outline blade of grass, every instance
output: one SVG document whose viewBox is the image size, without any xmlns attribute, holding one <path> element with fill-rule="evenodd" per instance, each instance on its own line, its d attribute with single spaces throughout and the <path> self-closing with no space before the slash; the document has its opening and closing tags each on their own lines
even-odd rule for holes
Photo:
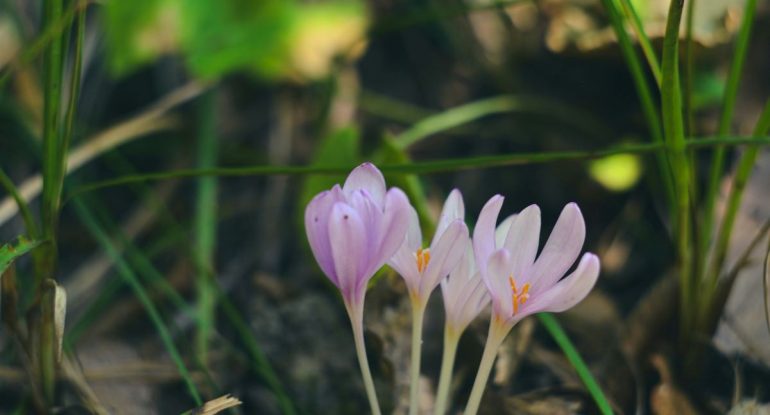
<svg viewBox="0 0 770 415">
<path fill-rule="evenodd" d="M 92 235 L 113 260 L 119 273 L 130 287 L 144 308 L 158 332 L 160 338 L 176 367 L 196 405 L 202 405 L 202 400 L 186 366 L 174 343 L 169 331 L 155 306 L 134 272 L 122 257 L 110 238 L 98 223 L 85 203 L 78 199 L 73 204 L 81 221 Z"/>
<path fill-rule="evenodd" d="M 62 81 L 64 47 L 61 35 L 54 37 L 46 49 L 43 62 L 44 98 L 42 161 L 43 186 L 41 208 L 41 236 L 49 242 L 42 249 L 36 271 L 35 286 L 36 308 L 40 306 L 45 307 L 47 298 L 44 281 L 50 278 L 54 278 L 58 254 L 56 237 L 63 182 L 63 177 L 60 171 L 63 156 L 60 152 L 61 135 L 60 124 Z M 46 406 L 52 407 L 55 400 L 55 383 L 56 361 L 55 356 L 58 348 L 54 343 L 52 316 L 47 314 L 39 314 L 39 322 L 32 321 L 32 331 L 31 338 L 36 339 L 40 342 L 32 346 L 38 352 L 33 355 L 33 367 L 37 368 L 36 379 L 40 384 Z M 51 27 L 61 18 L 63 11 L 63 2 L 59 0 L 43 0 L 43 27 Z"/>
<path fill-rule="evenodd" d="M 27 203 L 20 194 L 17 188 L 1 167 L 0 170 L 0 184 L 13 199 L 21 213 L 27 233 L 31 239 L 38 239 L 38 232 L 36 223 Z"/>
<path fill-rule="evenodd" d="M 384 173 L 407 174 L 421 174 L 533 164 L 570 160 L 588 160 L 618 154 L 636 154 L 655 153 L 665 148 L 666 144 L 656 143 L 623 145 L 601 150 L 524 153 L 515 153 L 500 155 L 450 159 L 394 164 L 385 164 L 377 167 Z M 89 192 L 133 183 L 207 176 L 230 177 L 277 175 L 345 175 L 355 166 L 269 166 L 257 166 L 203 169 L 183 169 L 123 176 L 80 186 L 68 194 L 67 200 Z M 687 140 L 686 147 L 696 149 L 725 144 L 736 145 L 745 144 L 766 145 L 770 144 L 770 137 L 727 137 L 725 138 L 708 138 Z"/>
<path fill-rule="evenodd" d="M 660 118 L 653 100 L 653 94 L 644 72 L 642 65 L 624 25 L 622 14 L 614 0 L 602 0 L 604 6 L 607 11 L 614 31 L 617 37 L 620 48 L 630 72 L 637 92 L 653 143 L 663 143 L 664 141 Z M 675 198 L 673 173 L 665 152 L 661 151 L 655 154 L 660 177 L 663 183 L 664 193 L 669 211 L 673 212 L 675 208 Z"/>
<path fill-rule="evenodd" d="M 647 61 L 650 70 L 658 86 L 660 86 L 662 79 L 660 64 L 653 48 L 651 42 L 644 29 L 644 25 L 631 0 L 614 0 L 615 2 L 620 1 L 627 16 L 629 17 L 643 53 Z"/>
<path fill-rule="evenodd" d="M 718 136 L 725 136 L 729 135 L 740 80 L 748 49 L 751 32 L 756 12 L 757 0 L 747 0 L 743 18 L 737 39 L 723 98 L 722 110 L 718 130 Z M 703 233 L 702 238 L 711 238 L 711 232 L 715 220 L 714 215 L 714 209 L 716 202 L 720 179 L 723 174 L 725 154 L 724 146 L 718 146 L 714 151 L 711 162 L 710 173 L 704 200 L 705 206 L 703 214 Z M 703 243 L 705 247 L 709 243 Z"/>
<path fill-rule="evenodd" d="M 755 165 L 759 150 L 758 146 L 751 146 L 745 150 L 739 160 L 728 197 L 724 215 L 716 236 L 712 260 L 709 269 L 708 279 L 713 288 L 716 284 L 723 267 L 734 224 L 746 185 Z M 754 129 L 755 135 L 760 136 L 770 134 L 770 101 L 769 99 Z"/>
<path fill-rule="evenodd" d="M 681 346 L 685 348 L 690 346 L 697 304 L 696 289 L 696 281 L 692 274 L 691 227 L 690 173 L 684 129 L 678 59 L 679 33 L 684 4 L 684 0 L 671 0 L 669 9 L 663 46 L 661 98 L 664 133 L 671 168 L 674 173 L 674 185 L 676 193 L 676 209 L 672 214 L 672 221 L 675 225 L 674 238 L 676 242 L 681 290 L 680 314 L 681 322 L 680 326 Z"/>
<path fill-rule="evenodd" d="M 115 124 L 90 137 L 85 143 L 75 148 L 67 156 L 67 173 L 70 174 L 91 160 L 118 146 L 137 138 L 168 129 L 176 125 L 173 118 L 167 115 L 170 110 L 197 96 L 208 87 L 193 81 L 170 92 L 135 116 Z M 23 181 L 18 187 L 20 194 L 28 203 L 38 195 L 42 189 L 43 179 L 40 175 L 35 175 Z M 0 205 L 0 225 L 4 223 L 17 212 L 16 203 L 10 198 L 5 198 Z"/>
<path fill-rule="evenodd" d="M 217 227 L 217 178 L 213 176 L 199 177 L 195 210 L 195 257 L 199 264 L 199 270 L 196 277 L 197 305 L 197 326 L 195 344 L 197 358 L 205 364 L 208 360 L 208 344 L 213 330 L 215 314 L 215 297 L 210 279 L 213 273 L 205 270 L 213 270 Z M 203 94 L 199 103 L 197 142 L 198 167 L 203 169 L 214 168 L 217 164 L 216 97 L 213 90 Z"/>
<path fill-rule="evenodd" d="M 588 126 L 585 120 L 590 120 L 590 116 L 583 114 L 579 110 L 554 102 L 535 97 L 503 95 L 503 96 L 484 99 L 455 107 L 427 117 L 417 122 L 413 126 L 397 136 L 393 140 L 393 145 L 398 149 L 403 150 L 431 135 L 463 125 L 489 115 L 512 112 L 524 112 L 540 114 L 551 119 L 555 118 L 588 131 L 592 132 L 596 130 L 593 126 Z"/>
<path fill-rule="evenodd" d="M 568 360 L 576 371 L 581 380 L 592 397 L 603 415 L 609 415 L 613 414 L 612 408 L 598 383 L 593 376 L 579 353 L 572 343 L 569 338 L 553 315 L 549 313 L 539 313 L 537 316 L 546 329 L 562 350 Z"/>
<path fill-rule="evenodd" d="M 693 102 L 694 88 L 694 57 L 693 48 L 694 44 L 693 39 L 693 28 L 696 0 L 689 0 L 687 4 L 685 27 L 685 40 L 684 47 L 685 63 L 683 88 L 685 120 L 686 120 L 685 130 L 687 134 L 691 135 L 696 134 L 695 127 Z"/>
<path fill-rule="evenodd" d="M 60 112 L 62 87 L 63 43 L 60 34 L 52 39 L 46 49 L 44 56 L 43 70 L 44 88 L 44 113 L 42 157 L 42 170 L 43 183 L 41 213 L 41 227 L 42 237 L 51 241 L 45 248 L 45 261 L 42 269 L 38 270 L 37 277 L 38 284 L 45 278 L 51 277 L 56 266 L 57 249 L 55 236 L 63 181 L 59 167 L 61 162 L 60 145 L 61 141 L 60 130 Z M 45 0 L 43 4 L 44 23 L 42 27 L 50 27 L 61 18 L 63 5 L 62 0 Z"/>
</svg>

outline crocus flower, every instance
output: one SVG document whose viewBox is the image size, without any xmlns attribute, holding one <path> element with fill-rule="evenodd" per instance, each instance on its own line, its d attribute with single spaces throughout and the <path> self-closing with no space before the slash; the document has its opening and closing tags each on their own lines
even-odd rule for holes
<svg viewBox="0 0 770 415">
<path fill-rule="evenodd" d="M 362 305 L 367 284 L 376 271 L 392 256 L 404 240 L 408 226 L 410 205 L 405 194 L 398 187 L 386 191 L 385 181 L 380 171 L 371 163 L 364 163 L 351 172 L 342 187 L 338 185 L 317 195 L 308 205 L 305 212 L 305 227 L 312 251 L 323 272 L 340 290 L 346 303 Z"/>
<path fill-rule="evenodd" d="M 363 329 L 363 307 L 367 284 L 375 273 L 395 252 L 404 240 L 408 227 L 410 206 L 407 197 L 400 189 L 392 188 L 386 191 L 385 181 L 380 171 L 371 163 L 364 163 L 351 172 L 342 187 L 338 185 L 317 195 L 308 205 L 305 212 L 305 226 L 311 249 L 319 265 L 328 278 L 339 288 L 351 321 L 359 362 L 373 415 L 380 412 L 364 348 Z"/>
<path fill-rule="evenodd" d="M 410 415 L 418 414 L 419 398 L 419 381 L 421 349 L 421 337 L 424 313 L 430 294 L 449 273 L 457 266 L 469 241 L 467 227 L 463 221 L 464 207 L 460 192 L 455 189 L 450 194 L 444 204 L 437 227 L 429 247 L 424 248 L 417 212 L 410 207 L 410 223 L 406 238 L 389 263 L 405 280 L 411 301 L 413 317 L 411 352 L 410 389 Z"/>
<path fill-rule="evenodd" d="M 585 236 L 585 224 L 578 206 L 572 202 L 566 205 L 541 253 L 537 256 L 540 231 L 540 211 L 537 205 L 530 205 L 512 219 L 505 239 L 501 241 L 495 237 L 495 226 L 504 198 L 497 194 L 491 198 L 482 209 L 473 234 L 473 242 L 476 261 L 492 301 L 492 315 L 488 338 L 471 395 L 464 414 L 471 415 L 476 413 L 485 386 L 499 345 L 514 325 L 526 316 L 540 312 L 562 312 L 574 306 L 585 298 L 596 282 L 599 274 L 600 266 L 598 257 L 590 253 L 584 254 L 575 270 L 566 277 L 562 278 L 580 254 Z"/>
<path fill-rule="evenodd" d="M 584 254 L 574 272 L 562 279 L 567 270 L 572 266 L 581 251 L 585 236 L 585 224 L 579 208 L 574 202 L 565 206 L 541 254 L 536 258 L 539 243 L 540 227 L 540 211 L 538 205 L 530 205 L 512 219 L 508 233 L 502 245 L 495 240 L 495 223 L 504 199 L 498 195 L 489 200 L 482 210 L 474 232 L 473 242 L 477 264 L 492 299 L 494 317 L 510 327 L 528 315 L 544 311 L 559 312 L 567 310 L 581 301 L 593 287 L 598 277 L 600 267 L 598 257 L 591 253 Z"/>
<path fill-rule="evenodd" d="M 444 204 L 434 236 L 428 248 L 423 248 L 422 241 L 422 236 L 417 213 L 414 209 L 410 207 L 410 221 L 406 239 L 388 263 L 393 268 L 403 277 L 407 286 L 411 299 L 423 303 L 427 301 L 430 294 L 450 272 L 455 268 L 462 257 L 468 241 L 468 229 L 464 222 L 464 206 L 460 192 L 456 188 L 450 194 Z"/>
</svg>

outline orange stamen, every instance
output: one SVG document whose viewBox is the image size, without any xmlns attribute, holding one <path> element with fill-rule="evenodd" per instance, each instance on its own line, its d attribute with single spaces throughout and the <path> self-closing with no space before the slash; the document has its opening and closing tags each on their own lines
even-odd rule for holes
<svg viewBox="0 0 770 415">
<path fill-rule="evenodd" d="M 423 249 L 421 248 L 417 250 L 415 256 L 416 258 L 418 271 L 421 273 L 426 269 L 428 264 L 430 260 L 430 249 L 428 248 Z"/>
<path fill-rule="evenodd" d="M 525 283 L 520 292 L 518 289 L 515 280 L 512 275 L 509 278 L 509 282 L 512 292 L 512 297 L 513 313 L 514 315 L 518 312 L 519 306 L 525 304 L 529 297 L 528 292 L 530 288 L 530 283 Z"/>
</svg>

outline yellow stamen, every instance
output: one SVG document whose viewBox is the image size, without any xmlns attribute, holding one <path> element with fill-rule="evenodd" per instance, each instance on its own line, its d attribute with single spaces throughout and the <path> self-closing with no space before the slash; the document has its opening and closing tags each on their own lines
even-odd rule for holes
<svg viewBox="0 0 770 415">
<path fill-rule="evenodd" d="M 421 273 L 425 270 L 430 260 L 430 249 L 428 248 L 423 249 L 421 248 L 416 251 L 415 257 L 416 257 L 418 271 Z"/>
<path fill-rule="evenodd" d="M 518 312 L 519 306 L 525 304 L 529 297 L 528 292 L 530 288 L 530 283 L 525 283 L 520 292 L 518 289 L 515 280 L 512 275 L 509 278 L 509 282 L 512 292 L 512 297 L 513 313 L 514 315 Z"/>
</svg>

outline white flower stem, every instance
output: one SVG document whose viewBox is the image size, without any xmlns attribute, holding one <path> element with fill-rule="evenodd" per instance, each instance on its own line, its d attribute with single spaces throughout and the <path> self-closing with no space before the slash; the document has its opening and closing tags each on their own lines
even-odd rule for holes
<svg viewBox="0 0 770 415">
<path fill-rule="evenodd" d="M 442 415 L 446 414 L 448 396 L 458 344 L 463 331 L 458 331 L 445 324 L 444 333 L 444 340 L 442 362 L 434 411 L 434 415 Z"/>
<path fill-rule="evenodd" d="M 381 413 L 372 376 L 370 371 L 364 343 L 362 310 L 363 306 L 358 307 L 352 306 L 346 302 L 346 306 L 350 319 L 353 332 L 356 351 L 362 376 L 370 406 L 372 415 L 381 415 Z"/>
<path fill-rule="evenodd" d="M 410 379 L 410 394 L 409 415 L 417 415 L 419 412 L 419 383 L 421 356 L 422 336 L 423 321 L 426 304 L 426 302 L 414 297 L 412 299 L 412 323 L 411 356 Z"/>
<path fill-rule="evenodd" d="M 464 415 L 475 415 L 478 410 L 494 361 L 496 357 L 498 348 L 510 330 L 512 328 L 494 316 L 491 320 L 489 332 L 478 370 L 471 393 L 465 410 Z"/>
</svg>

